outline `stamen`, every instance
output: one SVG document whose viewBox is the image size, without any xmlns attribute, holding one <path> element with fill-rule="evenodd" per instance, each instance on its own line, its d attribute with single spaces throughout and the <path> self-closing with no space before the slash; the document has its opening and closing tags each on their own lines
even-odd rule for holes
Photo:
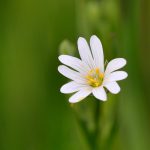
<svg viewBox="0 0 150 150">
<path fill-rule="evenodd" d="M 101 85 L 103 81 L 104 75 L 104 74 L 100 72 L 99 68 L 95 68 L 97 69 L 93 69 L 88 72 L 88 74 L 85 78 L 87 79 L 87 83 L 91 86 L 93 87 L 97 87 Z"/>
</svg>

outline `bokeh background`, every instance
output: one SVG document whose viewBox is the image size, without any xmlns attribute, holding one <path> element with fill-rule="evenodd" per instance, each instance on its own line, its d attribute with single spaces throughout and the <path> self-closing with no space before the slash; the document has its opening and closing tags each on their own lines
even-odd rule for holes
<svg viewBox="0 0 150 150">
<path fill-rule="evenodd" d="M 76 47 L 76 41 L 79 36 L 83 36 L 88 40 L 93 33 L 99 36 L 103 44 L 105 57 L 108 61 L 113 58 L 118 57 L 125 57 L 129 63 L 125 68 L 129 75 L 127 80 L 120 82 L 123 91 L 117 96 L 115 96 L 107 102 L 102 104 L 109 111 L 107 105 L 113 101 L 116 103 L 113 110 L 117 111 L 118 124 L 117 127 L 117 132 L 114 138 L 112 146 L 106 149 L 125 150 L 150 150 L 150 61 L 150 0 L 1 0 L 0 3 L 0 150 L 88 150 L 87 143 L 77 122 L 72 108 L 68 102 L 68 97 L 60 93 L 58 88 L 68 80 L 58 74 L 57 67 L 59 64 L 58 59 L 60 43 L 65 39 L 70 40 Z M 107 121 L 104 125 L 102 121 L 102 126 L 106 130 Z M 86 103 L 86 100 L 80 103 Z M 111 121 L 111 117 L 107 119 Z"/>
</svg>

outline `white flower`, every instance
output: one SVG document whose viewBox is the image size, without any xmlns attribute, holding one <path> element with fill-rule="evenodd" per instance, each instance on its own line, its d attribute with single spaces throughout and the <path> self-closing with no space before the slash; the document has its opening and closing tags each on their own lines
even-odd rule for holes
<svg viewBox="0 0 150 150">
<path fill-rule="evenodd" d="M 79 36 L 78 43 L 78 48 L 81 59 L 72 56 L 64 55 L 59 56 L 59 60 L 65 65 L 61 65 L 58 67 L 58 71 L 63 75 L 72 80 L 72 81 L 62 86 L 60 90 L 63 93 L 67 94 L 76 92 L 74 95 L 69 98 L 69 103 L 74 103 L 78 102 L 82 100 L 92 93 L 96 98 L 100 100 L 105 101 L 107 100 L 107 95 L 105 90 L 104 87 L 109 91 L 114 94 L 116 94 L 120 92 L 120 88 L 117 82 L 116 81 L 122 80 L 126 78 L 128 76 L 126 72 L 124 71 L 115 71 L 125 66 L 127 61 L 123 58 L 117 58 L 110 61 L 107 66 L 105 70 L 104 65 L 104 57 L 102 45 L 99 39 L 94 35 L 90 38 L 90 45 L 91 49 L 90 49 L 88 44 L 84 38 L 80 37 Z"/>
</svg>

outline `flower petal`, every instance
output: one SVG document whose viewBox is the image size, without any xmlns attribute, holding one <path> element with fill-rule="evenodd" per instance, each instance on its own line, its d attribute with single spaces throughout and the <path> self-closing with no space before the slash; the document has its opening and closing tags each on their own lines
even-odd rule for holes
<svg viewBox="0 0 150 150">
<path fill-rule="evenodd" d="M 104 80 L 104 84 L 107 82 L 113 81 L 117 81 L 122 80 L 126 78 L 127 78 L 128 74 L 124 71 L 116 71 L 109 74 L 110 75 L 105 76 Z"/>
<path fill-rule="evenodd" d="M 117 82 L 113 81 L 115 82 L 109 82 L 104 85 L 104 87 L 106 87 L 111 93 L 116 94 L 120 92 L 120 87 Z"/>
<path fill-rule="evenodd" d="M 79 91 L 69 98 L 69 102 L 71 103 L 75 103 L 80 101 L 87 97 L 87 96 L 91 94 L 92 90 L 92 88 L 83 88 L 83 89 Z"/>
<path fill-rule="evenodd" d="M 90 39 L 90 44 L 92 52 L 94 59 L 94 63 L 95 61 L 96 66 L 98 66 L 101 72 L 104 72 L 104 57 L 103 50 L 101 42 L 98 38 L 97 36 L 93 35 Z"/>
<path fill-rule="evenodd" d="M 100 87 L 94 88 L 92 91 L 93 95 L 98 99 L 104 101 L 108 100 L 107 99 L 107 96 L 105 91 L 103 87 L 101 85 Z"/>
<path fill-rule="evenodd" d="M 126 60 L 123 58 L 117 58 L 112 60 L 108 63 L 108 64 L 106 68 L 105 73 L 106 75 L 110 73 L 123 67 L 126 65 Z"/>
<path fill-rule="evenodd" d="M 73 70 L 63 65 L 61 65 L 58 67 L 58 71 L 63 75 L 68 78 L 77 82 L 78 83 L 85 84 L 86 82 L 86 80 L 82 77 L 80 73 Z"/>
<path fill-rule="evenodd" d="M 62 55 L 58 57 L 60 61 L 61 62 L 66 65 L 78 71 L 83 74 L 86 74 L 90 69 L 86 64 L 79 59 L 75 57 L 67 55 Z"/>
<path fill-rule="evenodd" d="M 80 37 L 79 36 L 78 43 L 78 48 L 80 56 L 83 62 L 85 62 L 92 70 L 94 67 L 94 63 L 91 52 L 89 46 L 87 42 L 84 38 Z"/>
<path fill-rule="evenodd" d="M 62 94 L 63 93 L 67 94 L 76 92 L 82 89 L 83 87 L 84 89 L 87 85 L 80 84 L 73 81 L 70 82 L 62 86 L 60 90 Z"/>
</svg>

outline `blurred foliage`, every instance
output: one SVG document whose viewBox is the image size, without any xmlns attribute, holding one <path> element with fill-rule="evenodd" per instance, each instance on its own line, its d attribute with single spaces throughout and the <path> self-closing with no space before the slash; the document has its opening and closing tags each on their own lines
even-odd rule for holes
<svg viewBox="0 0 150 150">
<path fill-rule="evenodd" d="M 93 34 L 98 35 L 102 41 L 105 53 L 105 58 L 109 60 L 115 57 L 124 57 L 128 60 L 128 64 L 125 69 L 129 74 L 128 80 L 121 82 L 122 92 L 118 95 L 109 95 L 109 101 L 105 103 L 101 103 L 100 111 L 102 116 L 100 124 L 102 131 L 99 138 L 103 143 L 98 143 L 103 146 L 104 142 L 109 142 L 108 147 L 104 148 L 106 150 L 150 150 L 150 101 L 149 103 L 150 81 L 149 77 L 150 71 L 149 63 L 150 51 L 150 10 L 150 5 L 149 0 L 78 0 L 66 0 L 62 1 L 58 0 L 6 0 L 0 2 L 0 66 L 1 70 L 0 77 L 0 150 L 46 150 L 50 149 L 55 150 L 88 150 L 88 144 L 78 124 L 74 111 L 64 95 L 60 94 L 59 89 L 66 80 L 57 73 L 59 45 L 63 40 L 67 38 L 75 44 L 78 37 L 83 36 L 88 39 Z M 92 108 L 96 102 L 91 99 L 81 102 L 82 116 L 85 117 L 84 112 L 88 117 L 87 122 L 91 122 L 87 126 L 93 131 L 93 126 L 92 121 L 89 121 L 91 114 L 83 107 L 87 102 Z M 80 109 L 77 104 L 73 107 Z M 115 137 L 110 139 L 109 136 Z M 107 134 L 111 131 L 111 135 Z"/>
</svg>

